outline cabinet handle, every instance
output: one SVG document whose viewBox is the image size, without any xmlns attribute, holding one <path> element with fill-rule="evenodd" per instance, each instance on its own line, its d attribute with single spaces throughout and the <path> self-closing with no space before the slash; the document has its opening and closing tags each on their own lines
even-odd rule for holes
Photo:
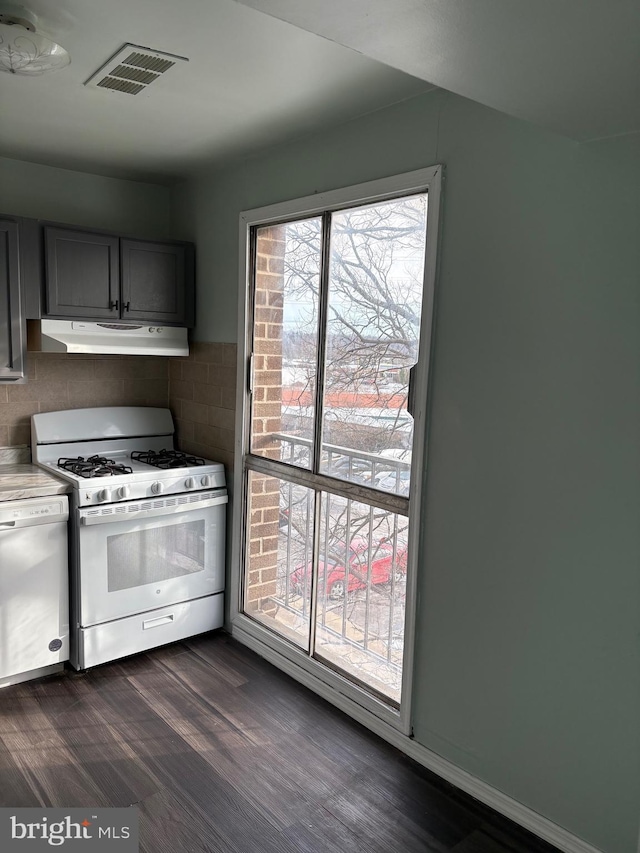
<svg viewBox="0 0 640 853">
<path fill-rule="evenodd" d="M 128 312 L 130 309 L 130 301 L 127 301 L 124 306 L 124 310 Z"/>
<path fill-rule="evenodd" d="M 112 310 L 116 310 L 117 312 L 119 305 L 119 300 L 115 300 L 117 301 L 111 301 L 109 304 L 109 309 Z"/>
</svg>

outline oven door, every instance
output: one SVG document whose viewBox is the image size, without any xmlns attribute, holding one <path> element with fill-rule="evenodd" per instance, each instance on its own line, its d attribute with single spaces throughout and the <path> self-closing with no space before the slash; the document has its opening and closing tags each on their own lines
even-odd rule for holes
<svg viewBox="0 0 640 853">
<path fill-rule="evenodd" d="M 217 491 L 78 509 L 77 563 L 75 577 L 78 608 L 77 622 L 85 627 L 219 592 L 224 589 L 226 491 Z"/>
</svg>

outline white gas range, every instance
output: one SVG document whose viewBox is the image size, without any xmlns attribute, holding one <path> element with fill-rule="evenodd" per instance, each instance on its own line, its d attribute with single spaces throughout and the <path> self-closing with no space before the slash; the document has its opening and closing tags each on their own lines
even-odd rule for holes
<svg viewBox="0 0 640 853">
<path fill-rule="evenodd" d="M 83 669 L 222 626 L 225 559 L 225 523 L 227 498 L 224 465 L 175 450 L 173 419 L 168 409 L 140 407 L 110 407 L 44 413 L 32 416 L 32 461 L 73 484 L 71 519 L 71 664 L 77 669 Z"/>
</svg>

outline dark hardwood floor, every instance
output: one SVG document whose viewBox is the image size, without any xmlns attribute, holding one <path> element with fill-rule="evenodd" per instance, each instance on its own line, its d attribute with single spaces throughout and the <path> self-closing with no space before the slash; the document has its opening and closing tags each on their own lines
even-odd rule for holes
<svg viewBox="0 0 640 853">
<path fill-rule="evenodd" d="M 221 632 L 81 673 L 71 673 L 0 690 L 0 806 L 139 806 L 142 850 L 146 853 L 208 852 L 213 853 L 450 853 L 554 853 L 551 847 L 436 777 Z"/>
</svg>

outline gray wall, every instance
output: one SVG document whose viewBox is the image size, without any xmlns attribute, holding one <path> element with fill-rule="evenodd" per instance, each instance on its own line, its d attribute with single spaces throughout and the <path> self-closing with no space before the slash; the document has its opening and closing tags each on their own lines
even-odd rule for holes
<svg viewBox="0 0 640 853">
<path fill-rule="evenodd" d="M 134 236 L 156 238 L 170 237 L 170 189 L 162 186 L 89 174 L 0 157 L 0 213 L 45 219 L 128 233 Z"/>
<path fill-rule="evenodd" d="M 459 98 L 434 92 L 216 172 L 204 172 L 174 192 L 175 227 L 198 244 L 198 340 L 234 342 L 238 280 L 238 213 L 245 209 L 442 162 L 447 168 L 431 409 L 432 417 L 419 589 L 414 719 L 416 740 L 608 853 L 636 853 L 640 799 L 638 642 L 640 582 L 638 424 L 639 420 L 638 277 L 640 266 L 639 151 L 633 136 L 582 147 Z"/>
</svg>

